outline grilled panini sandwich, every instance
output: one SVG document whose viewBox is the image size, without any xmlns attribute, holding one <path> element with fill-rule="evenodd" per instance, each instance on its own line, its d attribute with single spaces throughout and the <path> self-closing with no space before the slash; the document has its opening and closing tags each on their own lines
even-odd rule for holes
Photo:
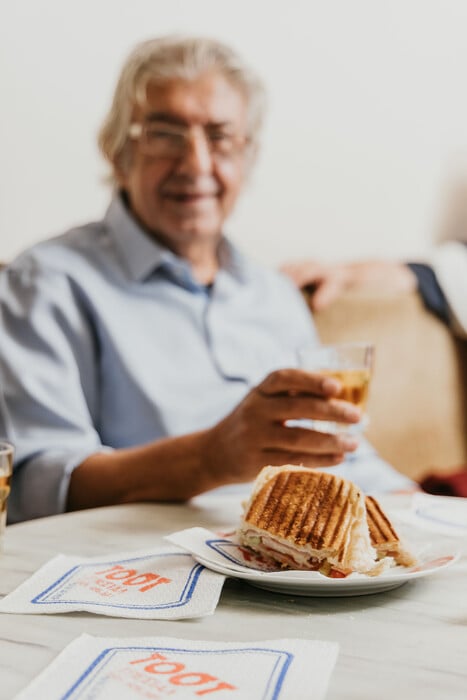
<svg viewBox="0 0 467 700">
<path fill-rule="evenodd" d="M 405 566 L 413 566 L 416 562 L 415 558 L 405 549 L 400 539 L 393 526 L 377 501 L 372 496 L 366 496 L 365 499 L 368 527 L 372 546 L 376 549 L 379 560 L 385 557 L 392 557 L 395 563 Z"/>
<path fill-rule="evenodd" d="M 343 577 L 355 571 L 375 576 L 386 568 L 388 560 L 378 562 L 376 550 L 372 547 L 366 517 L 365 499 L 361 491 L 353 483 L 332 474 L 302 467 L 287 465 L 282 467 L 264 467 L 257 477 L 251 497 L 245 507 L 238 535 L 241 543 L 257 552 L 266 559 L 274 561 L 284 568 L 315 570 L 332 577 Z"/>
</svg>

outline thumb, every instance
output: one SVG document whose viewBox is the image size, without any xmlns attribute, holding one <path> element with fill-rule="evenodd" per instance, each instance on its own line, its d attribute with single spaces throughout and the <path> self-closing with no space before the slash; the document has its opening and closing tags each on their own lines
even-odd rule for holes
<svg viewBox="0 0 467 700">
<path fill-rule="evenodd" d="M 318 283 L 323 273 L 323 269 L 321 265 L 312 261 L 306 261 L 302 263 L 293 263 L 285 264 L 280 267 L 280 271 L 289 277 L 300 288 Z"/>
<path fill-rule="evenodd" d="M 344 289 L 344 285 L 340 280 L 334 279 L 327 280 L 323 280 L 311 297 L 310 304 L 313 311 L 319 311 L 324 309 L 331 305 L 340 295 Z"/>
</svg>

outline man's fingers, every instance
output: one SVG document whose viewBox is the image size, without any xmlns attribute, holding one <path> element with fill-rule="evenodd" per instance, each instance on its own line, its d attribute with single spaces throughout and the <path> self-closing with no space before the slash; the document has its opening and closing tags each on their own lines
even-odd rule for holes
<svg viewBox="0 0 467 700">
<path fill-rule="evenodd" d="M 341 389 L 341 384 L 336 379 L 316 373 L 295 368 L 277 370 L 268 375 L 256 388 L 259 393 L 264 396 L 273 396 L 277 394 L 289 394 L 293 393 L 298 394 L 302 393 L 325 397 L 337 396 Z"/>
<path fill-rule="evenodd" d="M 310 302 L 312 310 L 318 311 L 327 307 L 335 301 L 340 295 L 344 289 L 345 286 L 343 281 L 337 278 L 325 281 L 318 287 L 311 297 Z"/>
<path fill-rule="evenodd" d="M 361 419 L 361 412 L 359 408 L 348 402 L 335 399 L 326 400 L 310 396 L 276 396 L 272 398 L 265 399 L 265 413 L 262 415 L 275 422 L 284 422 L 288 420 L 297 420 L 301 419 L 330 421 L 340 423 L 358 423 Z"/>
<path fill-rule="evenodd" d="M 352 451 L 358 448 L 358 441 L 355 437 L 344 434 L 332 434 L 319 432 L 302 428 L 294 428 L 285 426 L 277 425 L 272 430 L 268 438 L 268 448 L 277 449 L 285 451 L 320 455 L 339 454 Z"/>
<path fill-rule="evenodd" d="M 306 453 L 290 452 L 278 450 L 264 450 L 264 465 L 279 466 L 290 464 L 312 468 L 320 468 L 334 466 L 342 462 L 344 458 L 344 453 L 320 455 L 313 455 Z"/>
<path fill-rule="evenodd" d="M 295 284 L 300 288 L 317 283 L 323 275 L 323 268 L 322 264 L 311 261 L 306 261 L 301 263 L 290 263 L 282 265 L 280 269 L 283 273 L 290 277 Z"/>
</svg>

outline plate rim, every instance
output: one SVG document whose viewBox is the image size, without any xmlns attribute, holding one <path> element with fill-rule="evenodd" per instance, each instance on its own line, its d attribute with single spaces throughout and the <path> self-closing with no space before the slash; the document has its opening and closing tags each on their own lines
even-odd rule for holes
<svg viewBox="0 0 467 700">
<path fill-rule="evenodd" d="M 336 590 L 341 589 L 359 588 L 364 589 L 368 587 L 375 590 L 379 588 L 379 584 L 391 583 L 400 584 L 430 575 L 450 567 L 458 561 L 462 553 L 458 551 L 435 555 L 434 558 L 449 557 L 450 559 L 439 566 L 417 571 L 401 571 L 397 573 L 386 575 L 384 573 L 379 576 L 367 576 L 360 578 L 332 578 L 328 577 L 314 578 L 307 581 L 303 578 L 293 577 L 287 577 L 287 572 L 267 572 L 244 568 L 243 570 L 231 568 L 205 558 L 201 555 L 191 554 L 197 562 L 209 569 L 230 578 L 237 578 L 254 582 L 270 582 L 274 585 L 281 585 L 304 589 L 308 588 L 313 589 L 324 587 L 329 590 L 333 588 Z"/>
</svg>

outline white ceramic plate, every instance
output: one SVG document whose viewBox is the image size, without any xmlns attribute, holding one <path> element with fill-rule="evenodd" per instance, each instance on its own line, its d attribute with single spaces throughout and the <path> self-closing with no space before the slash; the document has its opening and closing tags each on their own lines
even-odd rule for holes
<svg viewBox="0 0 467 700">
<path fill-rule="evenodd" d="M 243 568 L 233 568 L 194 554 L 194 558 L 203 565 L 212 570 L 230 577 L 246 580 L 253 585 L 267 590 L 296 596 L 339 597 L 365 595 L 377 593 L 390 590 L 421 577 L 427 576 L 443 570 L 451 565 L 459 558 L 459 554 L 436 551 L 434 547 L 421 555 L 418 566 L 408 569 L 400 566 L 392 568 L 379 576 L 371 577 L 360 574 L 353 574 L 343 579 L 332 579 L 315 572 L 300 571 L 266 572 Z"/>
<path fill-rule="evenodd" d="M 433 535 L 412 529 L 410 537 L 405 537 L 406 546 L 417 558 L 418 565 L 410 568 L 398 566 L 389 569 L 381 575 L 373 577 L 355 573 L 345 578 L 335 579 L 324 576 L 318 572 L 290 570 L 282 571 L 271 570 L 271 565 L 253 552 L 238 544 L 234 533 L 219 535 L 203 528 L 195 527 L 168 535 L 166 539 L 190 552 L 195 559 L 205 567 L 229 577 L 246 580 L 253 585 L 269 590 L 291 595 L 331 597 L 365 595 L 390 590 L 413 580 L 442 571 L 454 563 L 460 557 L 451 544 L 438 540 L 433 541 Z"/>
</svg>

